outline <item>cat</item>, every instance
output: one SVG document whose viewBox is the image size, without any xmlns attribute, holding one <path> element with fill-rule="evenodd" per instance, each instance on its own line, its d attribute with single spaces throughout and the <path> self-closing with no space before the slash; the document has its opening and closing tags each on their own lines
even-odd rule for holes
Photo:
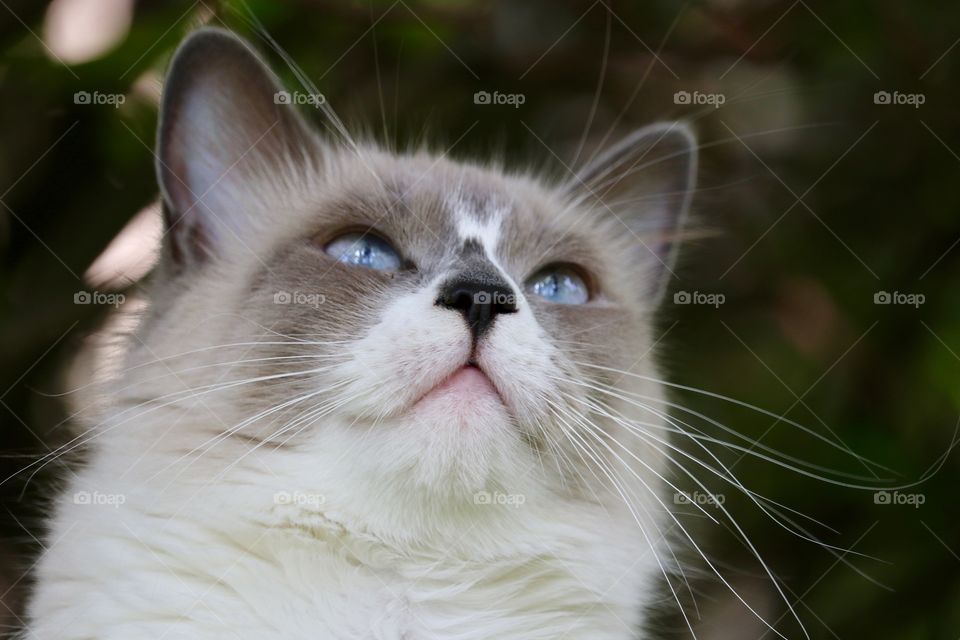
<svg viewBox="0 0 960 640">
<path fill-rule="evenodd" d="M 124 364 L 102 391 L 102 413 L 71 443 L 90 452 L 55 504 L 44 551 L 35 570 L 24 637 L 38 640 L 241 639 L 623 639 L 640 637 L 661 577 L 674 569 L 665 476 L 664 393 L 654 361 L 655 313 L 671 276 L 697 173 L 697 145 L 690 127 L 677 121 L 641 127 L 561 178 L 454 159 L 424 149 L 396 152 L 312 129 L 254 48 L 229 31 L 206 27 L 189 34 L 172 58 L 162 94 L 156 161 L 165 225 L 160 259 L 146 288 L 147 308 L 129 339 Z"/>
</svg>

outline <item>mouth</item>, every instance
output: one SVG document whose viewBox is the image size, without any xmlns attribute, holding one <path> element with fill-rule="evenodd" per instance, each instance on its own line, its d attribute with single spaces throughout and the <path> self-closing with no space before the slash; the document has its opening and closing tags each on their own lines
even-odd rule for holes
<svg viewBox="0 0 960 640">
<path fill-rule="evenodd" d="M 460 404 L 493 399 L 503 406 L 503 399 L 497 388 L 491 379 L 475 361 L 471 360 L 453 371 L 416 400 L 413 404 L 414 409 L 426 401 L 435 399 L 448 401 Z"/>
</svg>

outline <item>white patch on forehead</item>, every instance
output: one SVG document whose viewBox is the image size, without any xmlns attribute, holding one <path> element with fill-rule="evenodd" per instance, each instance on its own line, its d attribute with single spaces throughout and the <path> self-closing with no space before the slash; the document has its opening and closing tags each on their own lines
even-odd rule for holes
<svg viewBox="0 0 960 640">
<path fill-rule="evenodd" d="M 462 240 L 473 239 L 478 240 L 483 247 L 485 253 L 489 259 L 493 260 L 495 256 L 495 251 L 499 242 L 502 220 L 506 212 L 504 207 L 494 205 L 484 211 L 477 211 L 475 203 L 458 196 L 451 199 L 450 206 L 456 222 L 458 235 Z"/>
</svg>

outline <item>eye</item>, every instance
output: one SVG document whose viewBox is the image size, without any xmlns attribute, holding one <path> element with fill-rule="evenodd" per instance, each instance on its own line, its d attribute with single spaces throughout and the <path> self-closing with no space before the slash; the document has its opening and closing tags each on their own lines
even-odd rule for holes
<svg viewBox="0 0 960 640">
<path fill-rule="evenodd" d="M 536 273 L 527 280 L 526 285 L 528 291 L 544 299 L 554 303 L 575 305 L 586 303 L 590 298 L 589 288 L 585 280 L 575 268 L 563 265 L 549 265 Z"/>
<path fill-rule="evenodd" d="M 393 271 L 400 269 L 402 262 L 396 250 L 385 240 L 369 233 L 351 232 L 339 236 L 326 245 L 325 250 L 327 254 L 341 262 L 380 270 Z"/>
</svg>

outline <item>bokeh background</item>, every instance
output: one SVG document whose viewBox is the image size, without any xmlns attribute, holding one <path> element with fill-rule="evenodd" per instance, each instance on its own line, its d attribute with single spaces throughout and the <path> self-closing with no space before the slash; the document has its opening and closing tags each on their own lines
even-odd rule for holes
<svg viewBox="0 0 960 640">
<path fill-rule="evenodd" d="M 714 446 L 720 459 L 753 491 L 820 522 L 782 511 L 810 534 L 838 551 L 798 538 L 703 468 L 695 471 L 716 491 L 774 572 L 812 638 L 956 639 L 960 634 L 960 503 L 957 496 L 959 452 L 949 456 L 960 420 L 960 119 L 960 7 L 953 2 L 718 0 L 695 2 L 452 1 L 138 2 L 131 0 L 2 0 L 0 12 L 0 478 L 0 630 L 15 630 L 29 576 L 23 577 L 44 540 L 41 519 L 61 465 L 17 472 L 65 440 L 70 407 L 55 394 L 79 382 L 70 365 L 114 309 L 103 297 L 78 305 L 77 292 L 126 293 L 150 268 L 156 195 L 151 152 L 162 72 L 177 41 L 200 23 L 224 24 L 245 34 L 267 54 L 292 90 L 295 77 L 262 37 L 264 29 L 312 79 L 344 120 L 395 146 L 426 138 L 461 158 L 498 154 L 515 166 L 547 166 L 561 176 L 582 144 L 585 152 L 653 119 L 686 118 L 701 135 L 703 170 L 694 208 L 700 233 L 685 249 L 673 291 L 687 293 L 694 304 L 665 303 L 659 343 L 669 380 L 761 407 L 773 416 L 688 389 L 675 389 L 676 402 L 732 428 L 742 439 L 690 414 L 681 414 L 705 434 L 751 448 L 756 441 L 809 463 L 869 479 L 867 487 L 917 483 L 888 496 L 817 480 L 737 450 Z M 737 591 L 782 634 L 804 637 L 759 565 L 731 532 L 689 509 L 683 521 Z M 689 617 L 700 638 L 776 637 L 689 553 L 692 596 L 677 582 Z M 689 637 L 683 618 L 666 596 L 652 625 L 657 637 Z M 477 91 L 523 95 L 523 105 L 475 104 Z M 121 105 L 76 99 L 78 92 L 124 97 Z M 844 448 L 887 468 L 859 461 Z"/>
</svg>

